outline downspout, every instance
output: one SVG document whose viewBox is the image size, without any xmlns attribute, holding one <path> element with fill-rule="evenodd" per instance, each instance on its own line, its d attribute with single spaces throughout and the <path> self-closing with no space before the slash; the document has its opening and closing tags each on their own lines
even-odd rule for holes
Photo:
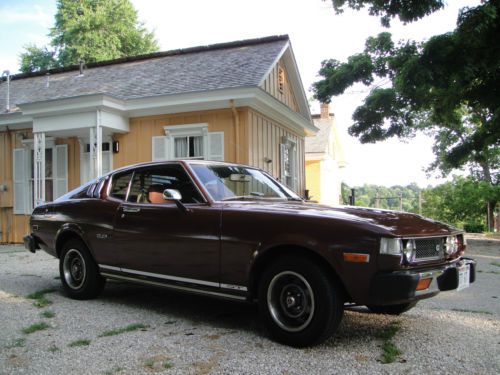
<svg viewBox="0 0 500 375">
<path fill-rule="evenodd" d="M 9 112 L 10 110 L 10 72 L 9 70 L 5 70 L 2 74 L 2 79 L 5 75 L 6 77 L 7 86 L 6 103 L 6 108 L 5 112 Z"/>
<path fill-rule="evenodd" d="M 235 107 L 233 98 L 230 101 L 230 105 L 232 112 L 235 131 L 235 143 L 234 141 L 235 147 L 235 162 L 238 163 L 240 162 L 239 157 L 239 118 L 238 113 Z"/>
</svg>

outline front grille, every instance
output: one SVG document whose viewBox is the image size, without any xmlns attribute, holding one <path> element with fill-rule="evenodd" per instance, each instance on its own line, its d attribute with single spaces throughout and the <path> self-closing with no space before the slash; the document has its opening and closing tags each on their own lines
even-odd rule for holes
<svg viewBox="0 0 500 375">
<path fill-rule="evenodd" d="M 431 238 L 415 239 L 415 251 L 414 260 L 417 261 L 436 259 L 440 259 L 444 257 L 444 239 L 440 237 L 438 238 Z"/>
</svg>

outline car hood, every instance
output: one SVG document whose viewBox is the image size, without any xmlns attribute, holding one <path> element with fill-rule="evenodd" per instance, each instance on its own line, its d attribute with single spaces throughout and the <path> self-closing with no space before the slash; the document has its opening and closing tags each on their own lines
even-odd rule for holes
<svg viewBox="0 0 500 375">
<path fill-rule="evenodd" d="M 418 237 L 447 235 L 461 231 L 443 223 L 416 214 L 387 210 L 361 207 L 345 206 L 330 206 L 317 204 L 306 202 L 272 202 L 264 201 L 253 201 L 231 202 L 231 206 L 238 206 L 239 209 L 254 211 L 253 210 L 279 214 L 304 215 L 320 218 L 327 220 L 347 221 L 365 228 L 365 229 L 395 236 Z"/>
</svg>

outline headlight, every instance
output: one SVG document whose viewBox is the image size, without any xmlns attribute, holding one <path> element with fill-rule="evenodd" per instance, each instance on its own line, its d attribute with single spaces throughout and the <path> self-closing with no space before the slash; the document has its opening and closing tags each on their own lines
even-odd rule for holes
<svg viewBox="0 0 500 375">
<path fill-rule="evenodd" d="M 448 236 L 447 238 L 446 236 L 445 249 L 446 254 L 450 255 L 458 251 L 459 244 L 457 236 Z"/>
<path fill-rule="evenodd" d="M 395 238 L 381 238 L 380 243 L 380 254 L 398 255 L 402 254 L 402 250 L 403 248 L 401 239 Z"/>
<path fill-rule="evenodd" d="M 404 245 L 403 251 L 406 261 L 410 262 L 413 258 L 416 249 L 416 245 L 415 240 L 411 239 L 408 239 Z"/>
</svg>

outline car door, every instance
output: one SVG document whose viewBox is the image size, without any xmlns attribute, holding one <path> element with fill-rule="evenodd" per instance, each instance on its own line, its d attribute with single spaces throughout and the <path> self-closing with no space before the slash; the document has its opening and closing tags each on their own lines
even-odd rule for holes
<svg viewBox="0 0 500 375">
<path fill-rule="evenodd" d="M 221 209 L 209 206 L 182 166 L 176 163 L 143 167 L 136 169 L 126 198 L 120 205 L 116 214 L 113 239 L 120 251 L 121 265 L 122 271 L 138 277 L 150 277 L 173 282 L 184 282 L 213 287 L 219 287 L 220 224 L 221 216 Z M 166 189 L 176 189 L 182 194 L 182 202 L 188 209 L 187 213 L 182 210 L 172 201 L 158 200 L 158 193 Z"/>
</svg>

